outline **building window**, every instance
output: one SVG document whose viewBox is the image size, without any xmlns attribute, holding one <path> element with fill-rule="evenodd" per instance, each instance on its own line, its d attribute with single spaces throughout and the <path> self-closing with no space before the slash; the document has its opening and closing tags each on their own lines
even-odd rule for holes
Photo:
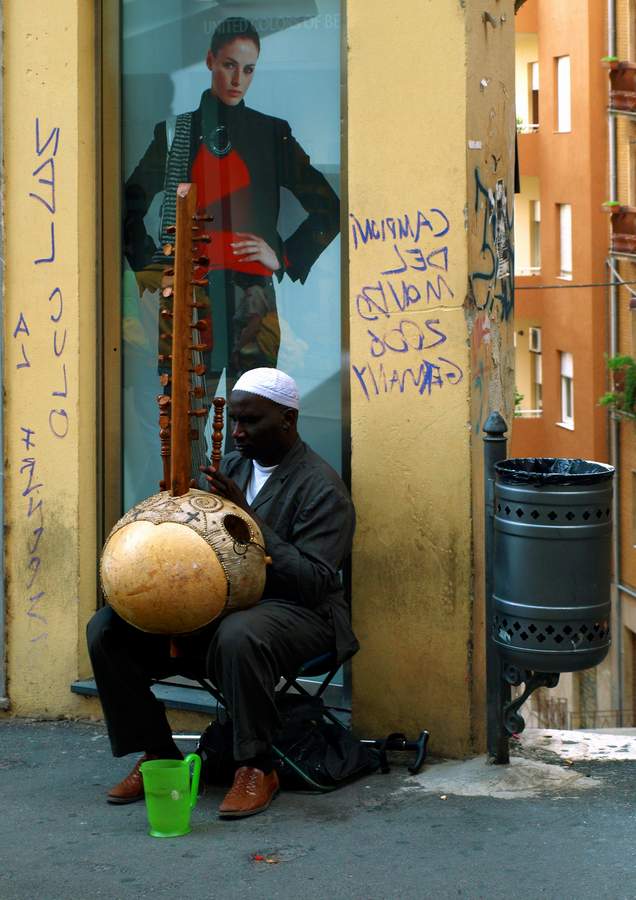
<svg viewBox="0 0 636 900">
<path fill-rule="evenodd" d="M 557 204 L 559 220 L 559 244 L 560 276 L 563 278 L 572 279 L 572 208 L 570 204 Z"/>
<path fill-rule="evenodd" d="M 560 359 L 561 402 L 561 422 L 559 423 L 565 427 L 573 429 L 574 425 L 573 386 L 573 355 L 568 352 L 560 352 Z"/>
<path fill-rule="evenodd" d="M 571 131 L 571 81 L 570 56 L 556 57 L 556 90 L 557 132 L 567 132 Z"/>
<path fill-rule="evenodd" d="M 529 64 L 529 76 L 528 80 L 529 84 L 529 88 L 528 107 L 529 111 L 530 127 L 534 130 L 538 129 L 539 123 L 539 66 L 538 62 L 533 62 Z"/>
<path fill-rule="evenodd" d="M 541 267 L 541 252 L 540 229 L 541 218 L 540 213 L 540 201 L 536 200 L 530 200 L 530 224 L 529 233 L 530 255 L 530 264 L 531 270 L 538 272 Z"/>
<path fill-rule="evenodd" d="M 541 340 L 541 327 L 530 326 L 529 331 L 529 348 L 531 355 L 531 405 L 536 414 L 540 414 L 543 408 L 542 397 L 542 363 Z"/>
</svg>

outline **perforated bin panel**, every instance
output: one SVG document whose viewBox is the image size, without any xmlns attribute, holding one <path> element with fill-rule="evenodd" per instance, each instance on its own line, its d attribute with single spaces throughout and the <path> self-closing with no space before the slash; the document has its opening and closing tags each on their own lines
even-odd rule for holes
<svg viewBox="0 0 636 900">
<path fill-rule="evenodd" d="M 597 665 L 607 654 L 610 644 L 610 593 L 611 481 L 605 480 L 598 484 L 540 486 L 502 483 L 498 478 L 495 485 L 494 598 L 493 639 L 506 660 L 520 667 L 536 671 L 559 672 L 575 671 Z"/>
</svg>

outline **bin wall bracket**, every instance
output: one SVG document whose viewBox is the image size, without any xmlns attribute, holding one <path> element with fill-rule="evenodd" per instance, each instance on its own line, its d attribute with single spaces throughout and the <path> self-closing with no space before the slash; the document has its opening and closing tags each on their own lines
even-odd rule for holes
<svg viewBox="0 0 636 900">
<path fill-rule="evenodd" d="M 553 688 L 559 683 L 559 673 L 533 672 L 529 670 L 523 670 L 514 665 L 504 664 L 502 675 L 504 679 L 509 685 L 518 686 L 524 683 L 525 688 L 521 695 L 509 702 L 503 704 L 503 725 L 508 735 L 519 734 L 525 729 L 525 721 L 519 710 L 534 691 L 541 687 Z"/>
</svg>

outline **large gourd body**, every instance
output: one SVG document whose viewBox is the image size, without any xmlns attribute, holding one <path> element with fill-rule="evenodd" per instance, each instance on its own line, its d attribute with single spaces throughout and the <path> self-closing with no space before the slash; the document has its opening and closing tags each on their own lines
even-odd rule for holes
<svg viewBox="0 0 636 900">
<path fill-rule="evenodd" d="M 182 496 L 173 496 L 168 492 L 159 493 L 134 506 L 113 528 L 105 544 L 101 562 L 101 580 L 105 597 L 113 608 L 123 619 L 143 631 L 171 635 L 186 634 L 205 626 L 224 613 L 254 605 L 261 598 L 265 583 L 265 553 L 262 533 L 251 517 L 243 510 L 224 498 L 200 490 L 192 489 Z"/>
</svg>

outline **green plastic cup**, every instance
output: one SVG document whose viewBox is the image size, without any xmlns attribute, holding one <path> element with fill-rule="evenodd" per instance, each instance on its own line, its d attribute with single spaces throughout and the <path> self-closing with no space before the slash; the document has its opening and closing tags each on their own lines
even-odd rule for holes
<svg viewBox="0 0 636 900">
<path fill-rule="evenodd" d="M 183 760 L 150 760 L 142 763 L 140 770 L 142 775 L 150 835 L 159 838 L 180 836 L 190 833 L 191 810 L 196 806 L 201 765 L 201 758 L 196 754 L 190 754 Z"/>
</svg>

